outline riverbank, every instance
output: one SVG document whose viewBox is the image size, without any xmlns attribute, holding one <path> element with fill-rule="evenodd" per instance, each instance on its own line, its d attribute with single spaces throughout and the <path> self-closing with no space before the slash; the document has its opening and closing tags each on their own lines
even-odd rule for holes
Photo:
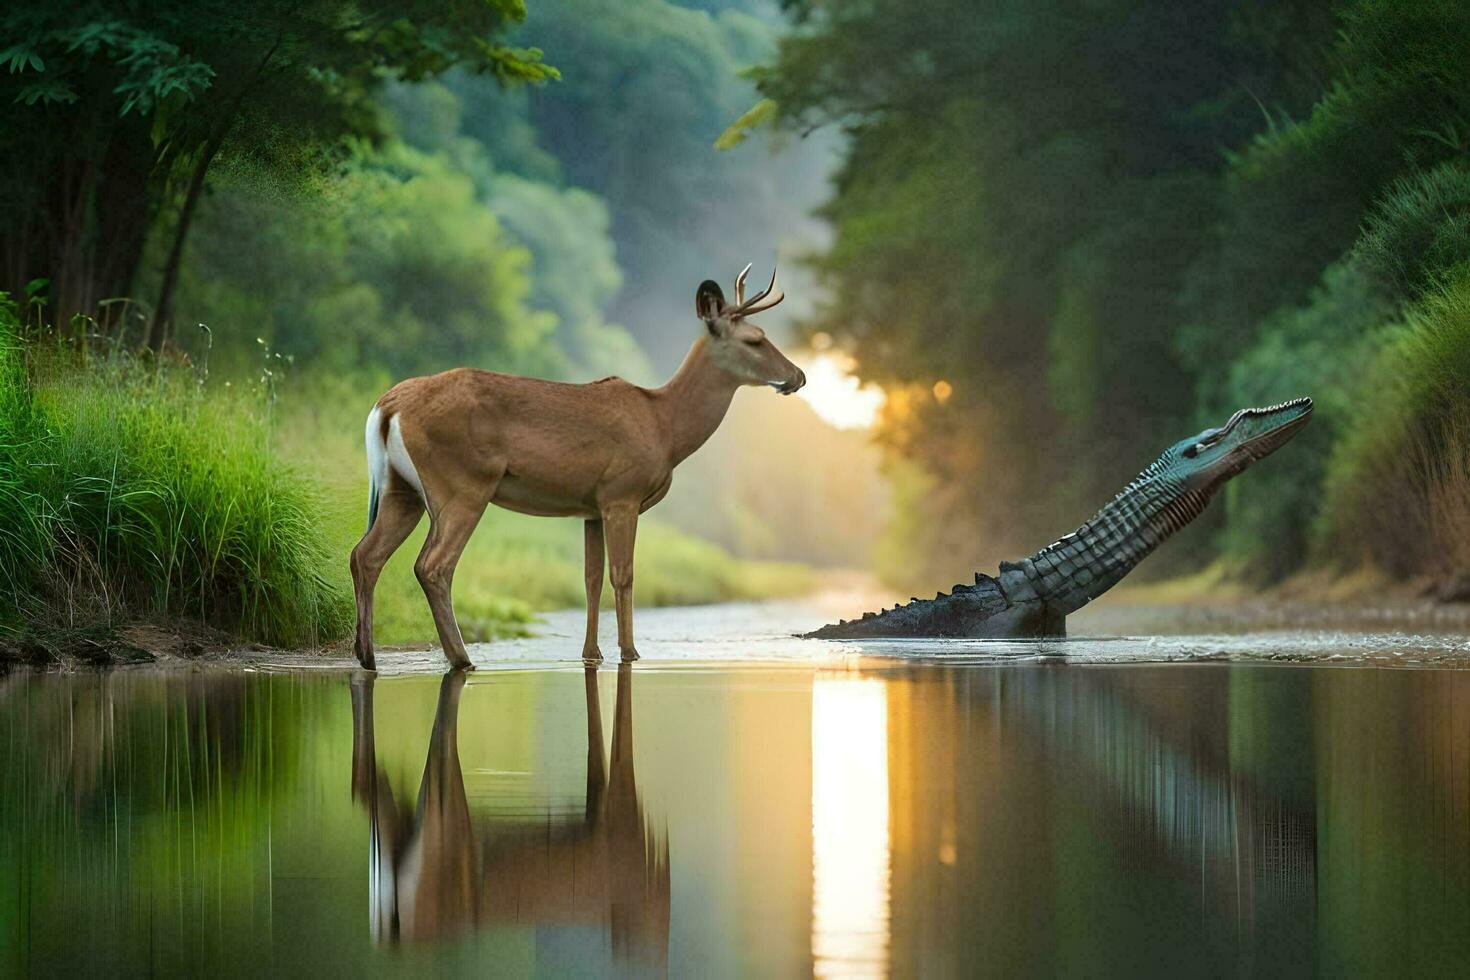
<svg viewBox="0 0 1470 980">
<path fill-rule="evenodd" d="M 1154 625 L 1148 632 L 1172 632 L 1185 619 L 1196 629 L 1232 631 L 1275 628 L 1380 629 L 1470 631 L 1470 597 L 1464 594 L 1458 581 L 1425 577 L 1400 582 L 1374 569 L 1362 568 L 1346 575 L 1320 570 L 1303 571 L 1267 588 L 1256 588 L 1230 575 L 1217 563 L 1192 576 L 1120 585 L 1072 617 L 1078 627 L 1106 630 L 1120 622 Z"/>
<path fill-rule="evenodd" d="M 1018 641 L 918 639 L 850 642 L 805 640 L 796 635 L 883 598 L 869 592 L 834 590 L 797 599 L 638 609 L 639 670 L 781 667 L 838 670 L 903 670 L 924 665 L 1110 665 L 1239 663 L 1470 669 L 1470 611 L 1458 607 L 1435 619 L 1409 605 L 1366 609 L 1349 605 L 1248 601 L 1165 604 L 1128 601 L 1101 602 L 1069 619 L 1070 636 L 1066 640 Z M 63 669 L 84 669 L 110 663 L 125 668 L 218 672 L 360 673 L 346 642 L 323 648 L 287 649 L 241 644 L 225 635 L 135 627 L 118 632 L 123 648 L 113 661 L 98 655 L 98 648 L 77 651 L 58 662 Z M 584 613 L 578 608 L 541 613 L 533 635 L 468 645 L 478 671 L 580 670 Z M 377 658 L 379 676 L 441 675 L 447 667 L 436 643 L 380 647 Z M 603 613 L 604 670 L 618 666 L 614 615 Z"/>
<path fill-rule="evenodd" d="M 122 663 L 262 644 L 285 648 L 317 648 L 341 641 L 354 619 L 347 556 L 363 529 L 365 487 L 359 414 L 381 388 L 375 380 L 338 378 L 334 385 L 305 385 L 285 397 L 273 358 L 259 384 L 223 382 L 182 358 L 135 356 L 115 347 L 101 350 L 18 320 L 16 305 L 0 296 L 0 663 L 75 665 Z M 536 611 L 584 602 L 581 522 L 531 518 L 491 508 L 466 551 L 455 581 L 455 603 L 466 640 L 473 642 L 531 633 Z M 816 584 L 815 572 L 800 563 L 740 560 L 718 546 L 653 519 L 640 524 L 636 585 L 641 606 L 681 605 L 801 594 Z M 386 568 L 377 590 L 377 635 L 384 644 L 426 642 L 437 635 L 411 565 L 427 530 L 425 521 Z"/>
</svg>

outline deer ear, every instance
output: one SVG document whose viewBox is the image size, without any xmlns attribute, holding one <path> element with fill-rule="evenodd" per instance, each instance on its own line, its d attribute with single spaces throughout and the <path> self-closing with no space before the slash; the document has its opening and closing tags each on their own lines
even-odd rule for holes
<svg viewBox="0 0 1470 980">
<path fill-rule="evenodd" d="M 698 287 L 696 295 L 696 313 L 706 324 L 713 333 L 716 329 L 715 322 L 725 305 L 723 293 L 719 285 L 714 280 L 706 280 Z"/>
</svg>

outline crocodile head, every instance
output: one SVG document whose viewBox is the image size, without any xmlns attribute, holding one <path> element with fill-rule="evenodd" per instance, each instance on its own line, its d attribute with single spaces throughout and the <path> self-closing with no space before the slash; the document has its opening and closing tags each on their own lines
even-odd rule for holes
<svg viewBox="0 0 1470 980">
<path fill-rule="evenodd" d="M 1171 447 L 1165 454 L 1175 472 L 1182 475 L 1185 486 L 1192 490 L 1211 492 L 1258 460 L 1272 453 L 1289 441 L 1311 418 L 1314 404 L 1308 396 L 1268 407 L 1242 409 L 1234 414 L 1223 426 L 1206 430 Z"/>
</svg>

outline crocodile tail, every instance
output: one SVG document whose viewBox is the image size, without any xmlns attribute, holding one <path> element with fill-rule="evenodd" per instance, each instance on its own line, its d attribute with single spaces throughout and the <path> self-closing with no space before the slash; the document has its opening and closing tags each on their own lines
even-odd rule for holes
<svg viewBox="0 0 1470 980">
<path fill-rule="evenodd" d="M 912 598 L 910 602 L 863 614 L 861 618 L 840 621 L 801 635 L 805 638 L 836 639 L 923 637 L 959 637 L 975 635 L 981 623 L 1008 605 L 995 579 L 977 572 L 974 584 L 958 584 L 948 593 L 940 592 L 932 599 Z"/>
</svg>

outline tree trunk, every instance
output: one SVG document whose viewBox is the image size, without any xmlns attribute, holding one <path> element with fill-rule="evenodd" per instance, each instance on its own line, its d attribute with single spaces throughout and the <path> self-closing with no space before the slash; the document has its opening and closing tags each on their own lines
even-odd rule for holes
<svg viewBox="0 0 1470 980">
<path fill-rule="evenodd" d="M 204 184 L 208 169 L 221 146 L 221 138 L 215 137 L 205 144 L 192 172 L 163 271 L 159 294 L 145 345 L 154 352 L 161 351 L 169 339 L 174 299 L 186 239 Z"/>
</svg>

